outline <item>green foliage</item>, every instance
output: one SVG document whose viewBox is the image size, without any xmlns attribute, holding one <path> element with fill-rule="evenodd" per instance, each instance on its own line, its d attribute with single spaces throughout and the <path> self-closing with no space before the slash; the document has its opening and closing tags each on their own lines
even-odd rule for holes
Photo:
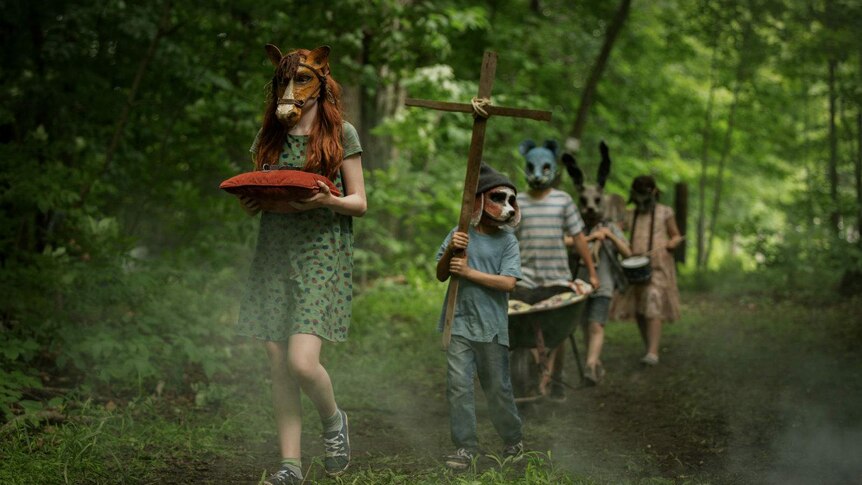
<svg viewBox="0 0 862 485">
<path fill-rule="evenodd" d="M 333 74 L 344 85 L 346 110 L 363 135 L 369 210 L 365 218 L 355 220 L 357 285 L 369 291 L 357 298 L 355 335 L 387 325 L 401 338 L 431 338 L 443 291 L 432 276 L 437 247 L 457 220 L 472 117 L 399 106 L 405 96 L 465 102 L 475 94 L 482 50 L 495 48 L 500 54 L 493 99 L 497 104 L 553 110 L 553 124 L 495 117 L 488 122 L 484 158 L 524 187 L 518 144 L 524 138 L 565 140 L 571 131 L 587 78 L 619 2 L 501 1 L 478 5 L 461 1 L 350 0 L 322 5 L 219 1 L 199 3 L 72 0 L 65 2 L 6 2 L 0 25 L 3 69 L 0 82 L 0 410 L 6 419 L 25 410 L 19 401 L 51 379 L 64 376 L 70 386 L 127 396 L 149 392 L 162 381 L 209 404 L 222 402 L 223 392 L 213 381 L 227 369 L 232 324 L 257 224 L 216 188 L 222 179 L 250 168 L 247 149 L 257 129 L 271 69 L 260 46 L 333 46 Z M 690 215 L 696 214 L 700 161 L 727 156 L 711 268 L 721 272 L 762 270 L 772 284 L 840 279 L 840 270 L 862 270 L 854 160 L 859 157 L 854 119 L 862 105 L 857 35 L 862 23 L 862 10 L 855 2 L 836 0 L 805 5 L 781 0 L 743 2 L 635 2 L 598 86 L 578 160 L 592 180 L 598 166 L 598 140 L 607 140 L 615 163 L 606 189 L 624 195 L 633 176 L 653 172 L 666 195 L 678 181 L 690 185 Z M 827 62 L 835 62 L 836 130 L 830 138 Z M 840 182 L 834 188 L 825 175 L 833 140 Z M 713 162 L 704 173 L 710 195 L 720 174 Z M 735 130 L 729 134 L 731 105 L 735 107 Z M 566 174 L 559 187 L 573 191 Z M 390 304 L 376 297 L 385 290 Z"/>
<path fill-rule="evenodd" d="M 5 362 L 4 368 L 0 370 L 0 411 L 7 419 L 10 414 L 10 405 L 20 403 L 24 406 L 22 399 L 23 394 L 22 389 L 29 388 L 37 388 L 41 386 L 41 382 L 35 376 L 24 374 L 29 370 L 19 364 L 14 367 Z M 8 354 L 13 353 L 8 350 L 20 345 L 21 347 L 29 345 L 33 347 L 37 346 L 35 341 L 30 340 L 22 342 L 18 341 L 15 342 L 5 341 L 1 343 L 5 350 L 4 361 L 9 361 L 16 362 L 14 357 L 10 359 Z M 6 368 L 13 369 L 7 371 Z"/>
</svg>

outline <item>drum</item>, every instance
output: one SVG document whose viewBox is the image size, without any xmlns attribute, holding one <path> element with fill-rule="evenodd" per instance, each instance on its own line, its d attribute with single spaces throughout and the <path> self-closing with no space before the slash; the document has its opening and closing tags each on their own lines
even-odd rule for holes
<svg viewBox="0 0 862 485">
<path fill-rule="evenodd" d="M 630 284 L 644 284 L 649 283 L 651 276 L 651 269 L 650 258 L 647 256 L 632 256 L 621 261 L 621 265 L 624 273 Z"/>
</svg>

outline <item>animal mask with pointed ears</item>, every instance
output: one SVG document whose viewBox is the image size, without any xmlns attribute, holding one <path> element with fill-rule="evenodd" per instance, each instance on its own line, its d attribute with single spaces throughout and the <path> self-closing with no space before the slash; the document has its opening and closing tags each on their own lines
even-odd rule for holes
<svg viewBox="0 0 862 485">
<path fill-rule="evenodd" d="M 265 48 L 270 61 L 276 68 L 272 85 L 273 95 L 277 101 L 276 115 L 279 121 L 289 129 L 296 125 L 301 117 L 303 109 L 309 109 L 319 102 L 333 102 L 332 93 L 329 87 L 327 78 L 330 73 L 328 58 L 330 51 L 330 46 L 322 46 L 310 51 L 303 49 L 294 50 L 283 55 L 277 46 L 268 43 Z"/>
<path fill-rule="evenodd" d="M 519 146 L 519 151 L 526 161 L 525 170 L 525 175 L 529 186 L 533 189 L 541 190 L 550 187 L 556 179 L 558 172 L 557 160 L 558 146 L 557 141 L 551 140 L 546 140 L 542 146 L 537 146 L 534 140 L 523 140 Z"/>
<path fill-rule="evenodd" d="M 583 171 L 578 165 L 574 155 L 567 153 L 563 153 L 561 159 L 567 171 L 571 177 L 578 192 L 578 208 L 587 226 L 591 227 L 605 219 L 616 220 L 622 216 L 620 212 L 624 211 L 624 203 L 621 197 L 614 194 L 604 194 L 605 184 L 609 176 L 611 168 L 611 160 L 607 144 L 602 140 L 599 145 L 599 149 L 601 156 L 601 161 L 599 166 L 595 185 L 589 185 L 585 183 L 585 176 Z"/>
</svg>

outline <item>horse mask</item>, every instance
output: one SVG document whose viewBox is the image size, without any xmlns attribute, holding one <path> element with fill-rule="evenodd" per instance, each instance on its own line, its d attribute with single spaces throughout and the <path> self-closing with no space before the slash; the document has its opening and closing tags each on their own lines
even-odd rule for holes
<svg viewBox="0 0 862 485">
<path fill-rule="evenodd" d="M 298 49 L 283 55 L 276 45 L 267 44 L 265 48 L 270 61 L 276 68 L 272 83 L 273 95 L 277 101 L 276 115 L 279 121 L 288 129 L 296 125 L 301 118 L 303 109 L 313 107 L 318 102 L 333 102 L 333 96 L 328 87 L 327 78 L 330 72 L 328 57 L 330 50 L 330 46 L 322 46 L 310 51 L 303 49 Z"/>
<path fill-rule="evenodd" d="M 516 197 L 516 188 L 509 179 L 489 166 L 483 163 L 481 167 L 474 206 L 470 224 L 476 226 L 481 221 L 497 227 L 506 226 L 514 228 L 519 224 L 521 216 Z"/>
<path fill-rule="evenodd" d="M 519 146 L 519 150 L 522 156 L 526 159 L 525 174 L 528 185 L 533 189 L 540 190 L 549 188 L 555 180 L 557 176 L 557 164 L 556 160 L 558 152 L 558 146 L 556 141 L 552 140 L 546 140 L 542 147 L 538 147 L 534 141 L 528 139 L 523 141 Z"/>
<path fill-rule="evenodd" d="M 592 227 L 606 219 L 614 221 L 620 220 L 624 212 L 624 201 L 621 196 L 614 194 L 604 194 L 604 187 L 610 173 L 611 163 L 608 146 L 602 140 L 599 145 L 601 160 L 598 170 L 596 184 L 586 186 L 584 174 L 573 155 L 565 152 L 561 158 L 566 169 L 573 180 L 579 195 L 579 201 L 578 208 L 587 226 Z"/>
</svg>

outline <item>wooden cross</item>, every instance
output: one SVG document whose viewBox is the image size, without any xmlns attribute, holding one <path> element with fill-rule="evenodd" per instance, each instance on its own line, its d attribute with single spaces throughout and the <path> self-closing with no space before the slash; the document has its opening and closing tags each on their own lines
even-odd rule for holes
<svg viewBox="0 0 862 485">
<path fill-rule="evenodd" d="M 501 107 L 488 104 L 494 80 L 497 60 L 497 52 L 485 51 L 482 63 L 477 100 L 481 103 L 478 109 L 475 103 L 467 104 L 407 98 L 405 105 L 446 111 L 474 113 L 471 142 L 468 155 L 467 167 L 458 228 L 458 232 L 467 232 L 472 214 L 482 159 L 485 130 L 488 116 L 493 115 L 526 118 L 542 121 L 551 121 L 551 112 L 547 111 Z M 454 312 L 459 280 L 453 275 L 450 280 L 447 296 L 442 343 L 444 350 L 448 348 L 451 338 L 451 328 Z M 481 113 L 481 108 L 487 115 Z"/>
</svg>

